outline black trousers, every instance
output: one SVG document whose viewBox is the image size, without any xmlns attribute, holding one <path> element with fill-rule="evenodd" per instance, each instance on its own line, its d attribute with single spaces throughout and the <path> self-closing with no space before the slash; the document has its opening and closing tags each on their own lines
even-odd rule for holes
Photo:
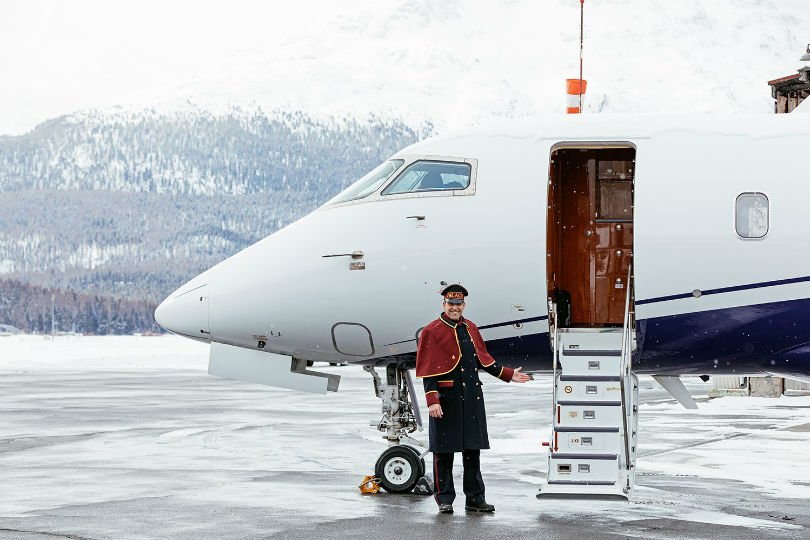
<svg viewBox="0 0 810 540">
<path fill-rule="evenodd" d="M 433 453 L 434 498 L 438 504 L 452 503 L 456 496 L 453 479 L 453 469 L 454 453 Z M 484 492 L 485 488 L 480 469 L 480 450 L 463 450 L 462 455 L 464 473 L 463 478 L 463 487 L 466 498 L 466 504 L 476 504 L 485 502 Z"/>
</svg>

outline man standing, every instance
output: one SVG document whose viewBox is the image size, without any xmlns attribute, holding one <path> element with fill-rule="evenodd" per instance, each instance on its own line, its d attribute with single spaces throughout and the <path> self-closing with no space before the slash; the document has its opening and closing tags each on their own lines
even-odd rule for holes
<svg viewBox="0 0 810 540">
<path fill-rule="evenodd" d="M 520 372 L 521 368 L 513 369 L 501 366 L 488 354 L 483 340 L 476 326 L 462 317 L 468 291 L 460 284 L 452 284 L 442 290 L 444 313 L 422 330 L 417 353 L 416 376 L 422 378 L 429 408 L 429 449 L 433 454 L 434 496 L 441 513 L 452 513 L 455 494 L 452 472 L 454 452 L 462 452 L 464 469 L 463 487 L 466 498 L 465 510 L 480 512 L 493 512 L 495 507 L 485 502 L 484 485 L 480 470 L 480 449 L 489 449 L 484 403 L 478 370 L 482 369 L 506 382 L 510 381 L 523 383 L 529 380 L 529 376 Z"/>
</svg>

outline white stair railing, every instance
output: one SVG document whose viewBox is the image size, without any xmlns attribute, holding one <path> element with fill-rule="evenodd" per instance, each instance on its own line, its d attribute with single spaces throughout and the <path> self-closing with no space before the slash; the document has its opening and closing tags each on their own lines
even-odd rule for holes
<svg viewBox="0 0 810 540">
<path fill-rule="evenodd" d="M 556 386 L 556 380 L 559 356 L 559 334 L 557 320 L 557 305 L 554 299 L 549 298 L 548 302 L 549 318 L 548 316 L 550 343 L 551 343 L 553 362 L 553 374 L 552 381 L 554 382 L 553 387 Z M 552 417 L 556 409 L 556 397 L 552 401 Z"/>
<path fill-rule="evenodd" d="M 633 422 L 632 417 L 635 405 L 631 397 L 634 392 L 633 383 L 631 375 L 632 369 L 632 331 L 630 305 L 632 290 L 632 263 L 628 268 L 628 272 L 622 339 L 620 378 L 622 415 L 623 420 L 624 438 L 625 470 L 627 470 L 625 492 L 629 492 L 632 486 L 631 481 L 633 474 L 634 461 L 631 454 Z"/>
</svg>

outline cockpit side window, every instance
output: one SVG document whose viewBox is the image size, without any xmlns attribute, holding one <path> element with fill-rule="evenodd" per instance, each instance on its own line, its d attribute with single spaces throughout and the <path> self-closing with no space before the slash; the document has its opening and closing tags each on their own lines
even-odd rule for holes
<svg viewBox="0 0 810 540">
<path fill-rule="evenodd" d="M 406 167 L 391 184 L 382 191 L 381 195 L 387 195 L 452 190 L 463 190 L 469 186 L 472 170 L 470 164 L 425 160 L 419 160 Z"/>
<path fill-rule="evenodd" d="M 387 160 L 326 203 L 325 205 L 335 204 L 364 198 L 373 193 L 401 167 L 404 162 L 402 159 Z"/>
</svg>

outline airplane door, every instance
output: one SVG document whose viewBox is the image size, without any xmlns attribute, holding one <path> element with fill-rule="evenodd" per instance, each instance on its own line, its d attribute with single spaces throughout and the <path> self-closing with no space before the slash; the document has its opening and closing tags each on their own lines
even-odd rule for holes
<svg viewBox="0 0 810 540">
<path fill-rule="evenodd" d="M 556 299 L 559 309 L 571 315 L 569 321 L 561 321 L 574 326 L 610 326 L 622 324 L 627 283 L 627 270 L 632 259 L 633 209 L 633 177 L 635 165 L 635 149 L 627 147 L 559 147 L 552 151 L 550 167 L 547 239 L 547 279 L 549 296 Z"/>
</svg>

